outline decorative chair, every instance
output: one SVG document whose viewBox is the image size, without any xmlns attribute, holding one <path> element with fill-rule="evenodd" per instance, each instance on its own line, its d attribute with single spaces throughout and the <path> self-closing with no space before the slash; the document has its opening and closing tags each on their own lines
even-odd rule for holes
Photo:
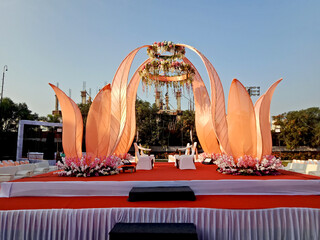
<svg viewBox="0 0 320 240">
<path fill-rule="evenodd" d="M 153 164 L 152 162 L 154 158 L 153 156 L 144 155 L 140 155 L 140 151 L 139 150 L 147 151 L 151 151 L 151 149 L 149 149 L 143 148 L 138 146 L 137 143 L 134 143 L 135 153 L 137 162 L 136 169 L 139 170 L 151 170 L 153 168 Z"/>
<path fill-rule="evenodd" d="M 194 158 L 196 151 L 197 142 L 194 142 L 193 146 L 189 146 L 192 147 L 192 150 L 190 155 L 187 155 L 175 156 L 176 158 L 176 164 L 177 168 L 182 169 L 180 170 L 187 169 L 196 169 L 194 162 Z M 188 146 L 187 147 L 188 149 Z"/>
<path fill-rule="evenodd" d="M 153 154 L 148 155 L 144 153 L 144 151 L 148 151 L 148 152 L 152 150 L 150 149 L 144 148 L 140 145 L 142 144 L 139 144 L 139 147 L 138 147 L 140 151 L 140 155 L 143 156 L 148 156 L 152 157 L 152 160 L 153 162 L 152 163 L 154 167 L 155 158 Z"/>
<path fill-rule="evenodd" d="M 192 147 L 189 142 L 188 144 L 187 142 L 187 146 L 184 148 L 179 148 L 175 151 L 179 151 L 179 156 L 178 154 L 170 155 L 168 157 L 168 162 L 174 162 L 176 167 L 178 168 L 177 163 L 177 157 L 178 159 L 181 155 L 181 152 L 184 151 L 186 152 L 183 154 L 188 155 L 189 155 Z"/>
<path fill-rule="evenodd" d="M 16 179 L 15 176 L 16 172 L 18 171 L 18 167 L 14 166 L 6 166 L 8 167 L 4 167 L 0 168 L 0 182 L 10 181 Z"/>
</svg>

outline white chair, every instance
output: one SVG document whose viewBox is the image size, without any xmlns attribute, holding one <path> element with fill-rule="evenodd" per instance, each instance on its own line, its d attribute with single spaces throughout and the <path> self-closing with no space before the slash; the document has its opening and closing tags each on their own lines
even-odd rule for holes
<svg viewBox="0 0 320 240">
<path fill-rule="evenodd" d="M 197 142 L 194 142 L 193 147 L 192 145 L 192 150 L 190 155 L 185 155 L 177 156 L 176 158 L 178 167 L 182 170 L 187 169 L 196 169 L 194 162 L 194 157 L 196 150 Z"/>
<path fill-rule="evenodd" d="M 291 162 L 289 163 L 288 163 L 286 167 L 283 167 L 284 170 L 290 171 L 291 168 L 292 170 L 292 167 L 293 163 Z"/>
<path fill-rule="evenodd" d="M 47 161 L 43 161 L 41 162 L 35 163 L 34 175 L 39 174 L 45 173 L 49 172 L 49 163 Z"/>
<path fill-rule="evenodd" d="M 305 161 L 299 161 L 299 159 L 297 163 L 293 163 L 292 170 L 290 170 L 298 173 L 305 173 L 306 171 L 307 166 L 307 162 Z"/>
<path fill-rule="evenodd" d="M 185 151 L 184 155 L 190 155 L 192 147 L 193 146 L 189 144 L 191 143 L 187 143 L 187 146 L 184 148 L 178 148 L 177 150 L 179 151 L 179 155 L 177 154 L 173 156 L 173 160 L 174 158 L 173 162 L 175 162 L 175 166 L 178 167 L 177 163 L 177 159 L 182 156 L 184 156 L 180 154 L 182 153 L 180 152 Z M 169 161 L 172 161 L 172 156 L 170 160 L 170 154 L 169 156 Z"/>
<path fill-rule="evenodd" d="M 16 173 L 15 177 L 19 177 L 17 178 L 24 177 L 29 177 L 33 176 L 34 168 L 35 170 L 36 166 L 35 164 L 25 164 L 17 166 L 18 167 L 18 171 Z"/>
<path fill-rule="evenodd" d="M 14 166 L 7 166 L 9 167 L 4 167 L 0 168 L 0 182 L 9 181 L 14 180 L 15 179 L 15 175 L 18 170 L 18 167 Z"/>
<path fill-rule="evenodd" d="M 146 151 L 150 152 L 151 150 L 152 149 L 143 148 L 141 145 L 140 143 L 138 148 L 140 149 L 140 155 L 143 156 L 147 156 L 151 157 L 153 162 L 152 161 L 154 167 L 155 158 L 153 154 L 148 155 L 143 152 Z"/>
<path fill-rule="evenodd" d="M 320 176 L 320 164 L 313 164 L 318 167 L 316 169 L 315 171 L 309 171 L 308 174 L 318 176 Z"/>
<path fill-rule="evenodd" d="M 34 174 L 40 174 L 49 172 L 58 170 L 57 166 L 50 166 L 48 161 L 46 160 L 44 160 L 35 164 L 36 166 L 36 168 L 34 170 Z"/>
<path fill-rule="evenodd" d="M 153 168 L 153 164 L 152 161 L 154 158 L 153 156 L 149 156 L 147 155 L 141 156 L 139 150 L 150 151 L 152 150 L 150 149 L 143 148 L 138 146 L 137 143 L 134 143 L 135 153 L 137 161 L 136 170 L 151 170 Z"/>
</svg>

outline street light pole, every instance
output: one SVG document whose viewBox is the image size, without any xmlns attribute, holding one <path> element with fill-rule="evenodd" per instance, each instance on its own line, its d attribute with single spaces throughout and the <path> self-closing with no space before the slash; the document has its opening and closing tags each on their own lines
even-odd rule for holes
<svg viewBox="0 0 320 240">
<path fill-rule="evenodd" d="M 3 94 L 4 80 L 5 76 L 5 72 L 8 71 L 8 67 L 6 64 L 3 69 L 2 83 L 1 96 L 1 101 L 0 101 L 2 104 Z"/>
</svg>

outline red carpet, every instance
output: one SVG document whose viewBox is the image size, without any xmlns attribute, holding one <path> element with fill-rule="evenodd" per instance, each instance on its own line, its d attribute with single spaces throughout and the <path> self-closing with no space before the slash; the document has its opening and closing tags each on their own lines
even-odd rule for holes
<svg viewBox="0 0 320 240">
<path fill-rule="evenodd" d="M 259 209 L 285 207 L 314 208 L 320 208 L 320 196 L 263 196 L 259 195 L 249 196 L 216 196 L 198 195 L 196 201 L 186 201 L 140 202 L 128 202 L 126 197 L 24 197 L 4 198 L 0 198 L 0 210 L 38 209 L 49 209 L 70 208 L 74 209 L 87 208 L 117 208 L 121 207 L 130 208 L 199 208 L 235 209 Z"/>
<path fill-rule="evenodd" d="M 233 179 L 249 179 L 253 180 L 288 179 L 307 180 L 312 179 L 320 179 L 320 177 L 302 174 L 281 170 L 281 174 L 276 176 L 238 176 L 228 175 L 222 174 L 216 171 L 217 167 L 216 165 L 204 165 L 200 163 L 196 163 L 197 170 L 180 170 L 175 167 L 173 163 L 156 163 L 154 169 L 147 171 L 143 170 L 139 170 L 134 173 L 129 172 L 123 173 L 117 175 L 97 177 L 80 178 L 74 177 L 59 177 L 58 175 L 51 172 L 46 174 L 38 175 L 30 178 L 26 178 L 15 180 L 15 182 L 50 181 L 165 181 L 188 180 L 210 180 Z"/>
</svg>

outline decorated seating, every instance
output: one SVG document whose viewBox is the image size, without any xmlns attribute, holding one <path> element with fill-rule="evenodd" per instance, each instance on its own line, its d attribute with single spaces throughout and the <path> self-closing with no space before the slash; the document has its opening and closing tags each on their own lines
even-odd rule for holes
<svg viewBox="0 0 320 240">
<path fill-rule="evenodd" d="M 140 151 L 138 150 L 151 151 L 151 149 L 149 149 L 143 148 L 138 146 L 137 143 L 134 143 L 135 152 L 137 163 L 136 169 L 139 170 L 151 170 L 153 168 L 153 164 L 152 162 L 154 158 L 153 156 L 149 156 L 145 155 L 144 156 L 140 155 Z"/>
<path fill-rule="evenodd" d="M 3 160 L 2 162 L 4 167 L 13 166 L 15 166 L 14 163 L 6 160 Z"/>
<path fill-rule="evenodd" d="M 18 170 L 18 168 L 14 166 L 7 166 L 9 167 L 4 167 L 0 168 L 0 182 L 9 181 L 14 180 L 15 179 L 15 175 Z"/>
<path fill-rule="evenodd" d="M 34 164 L 25 164 L 17 166 L 18 170 L 16 173 L 16 176 L 21 177 L 29 177 L 33 176 L 34 170 L 36 167 L 36 165 Z"/>
<path fill-rule="evenodd" d="M 193 147 L 192 145 L 192 150 L 190 155 L 187 155 L 175 156 L 176 158 L 176 166 L 180 169 L 182 170 L 187 169 L 196 169 L 194 162 L 194 157 L 196 150 L 197 142 L 194 142 Z"/>
</svg>

